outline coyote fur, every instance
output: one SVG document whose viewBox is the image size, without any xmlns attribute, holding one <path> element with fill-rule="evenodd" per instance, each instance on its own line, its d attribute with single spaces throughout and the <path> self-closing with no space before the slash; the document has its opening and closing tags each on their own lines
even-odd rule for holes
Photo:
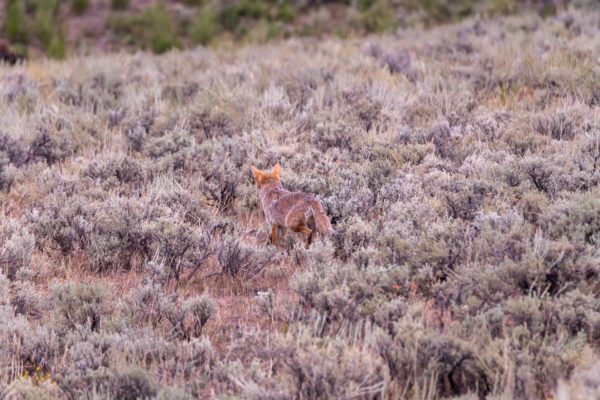
<svg viewBox="0 0 600 400">
<path fill-rule="evenodd" d="M 259 195 L 266 220 L 271 226 L 270 242 L 276 246 L 279 241 L 279 230 L 291 229 L 306 236 L 306 247 L 309 247 L 316 232 L 322 235 L 333 235 L 338 234 L 332 227 L 328 217 L 318 199 L 309 193 L 299 192 L 291 192 L 283 188 L 280 178 L 281 167 L 278 162 L 270 171 L 262 171 L 252 165 L 252 172 L 259 191 Z"/>
</svg>

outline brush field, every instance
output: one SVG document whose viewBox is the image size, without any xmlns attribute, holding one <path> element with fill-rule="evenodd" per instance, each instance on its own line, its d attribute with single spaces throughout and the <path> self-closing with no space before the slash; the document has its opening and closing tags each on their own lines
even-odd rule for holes
<svg viewBox="0 0 600 400">
<path fill-rule="evenodd" d="M 157 55 L 146 53 L 106 55 L 60 61 L 40 60 L 0 69 L 0 397 L 8 399 L 402 399 L 600 399 L 600 13 L 572 10 L 544 19 L 532 14 L 487 20 L 473 18 L 428 30 L 400 30 L 395 34 L 349 39 L 292 39 L 226 50 L 200 48 Z M 281 249 L 267 244 L 268 232 L 251 174 L 251 164 L 266 170 L 280 161 L 284 187 L 314 193 L 320 198 L 341 238 L 318 240 L 307 251 L 300 238 L 290 233 Z"/>
</svg>

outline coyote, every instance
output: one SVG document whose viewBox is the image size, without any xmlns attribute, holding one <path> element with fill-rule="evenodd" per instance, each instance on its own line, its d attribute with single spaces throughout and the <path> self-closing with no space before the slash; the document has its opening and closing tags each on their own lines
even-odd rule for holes
<svg viewBox="0 0 600 400">
<path fill-rule="evenodd" d="M 310 246 L 315 233 L 326 235 L 334 235 L 338 233 L 332 228 L 328 217 L 318 199 L 313 195 L 302 192 L 290 192 L 282 187 L 280 177 L 281 167 L 278 162 L 270 171 L 262 171 L 252 165 L 252 172 L 260 193 L 259 194 L 266 220 L 271 226 L 270 242 L 276 246 L 279 240 L 278 233 L 281 228 L 285 234 L 287 228 L 306 235 L 306 248 Z"/>
</svg>

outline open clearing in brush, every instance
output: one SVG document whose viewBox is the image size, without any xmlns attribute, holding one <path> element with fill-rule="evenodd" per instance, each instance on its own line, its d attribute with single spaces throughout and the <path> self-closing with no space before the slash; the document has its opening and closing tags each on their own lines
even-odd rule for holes
<svg viewBox="0 0 600 400">
<path fill-rule="evenodd" d="M 472 20 L 428 31 L 402 31 L 398 35 L 349 40 L 293 40 L 229 52 L 200 49 L 157 56 L 145 54 L 94 57 L 0 68 L 0 391 L 6 399 L 51 399 L 332 398 L 433 399 L 445 397 L 514 399 L 543 398 L 581 399 L 598 398 L 600 334 L 600 34 L 598 14 L 571 12 L 543 20 L 533 16 L 500 19 L 494 22 Z M 281 249 L 265 245 L 270 228 L 264 221 L 250 165 L 265 169 L 281 161 L 284 187 L 317 195 L 342 239 L 316 240 L 308 250 L 298 235 L 288 234 Z"/>
</svg>

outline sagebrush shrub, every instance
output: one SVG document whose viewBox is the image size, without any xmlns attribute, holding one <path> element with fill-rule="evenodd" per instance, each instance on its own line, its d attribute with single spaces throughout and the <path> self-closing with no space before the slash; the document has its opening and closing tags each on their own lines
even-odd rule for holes
<svg viewBox="0 0 600 400">
<path fill-rule="evenodd" d="M 0 165 L 4 166 L 10 163 L 14 164 L 16 167 L 20 167 L 27 162 L 28 158 L 27 152 L 22 141 L 5 132 L 0 132 Z"/>
<path fill-rule="evenodd" d="M 110 377 L 107 383 L 107 391 L 112 397 L 127 400 L 134 400 L 142 398 L 152 398 L 157 393 L 156 385 L 148 372 L 140 367 L 131 367 L 116 373 Z"/>
<path fill-rule="evenodd" d="M 600 384 L 598 380 L 600 365 L 597 363 L 588 369 L 579 370 L 574 373 L 571 381 L 569 382 L 562 380 L 559 383 L 557 390 L 557 398 L 563 400 L 581 400 L 591 398 L 597 398 L 600 394 Z"/>
<path fill-rule="evenodd" d="M 538 156 L 531 156 L 523 158 L 520 167 L 525 177 L 530 181 L 534 188 L 543 193 L 550 194 L 556 189 L 553 185 L 553 180 L 556 168 L 553 164 Z"/>
<path fill-rule="evenodd" d="M 123 184 L 131 184 L 135 187 L 139 187 L 144 181 L 144 171 L 141 164 L 135 159 L 123 155 L 102 161 L 102 163 L 91 163 L 81 174 L 96 180 L 102 181 L 107 188 Z"/>
<path fill-rule="evenodd" d="M 91 371 L 99 369 L 102 365 L 104 357 L 103 351 L 101 347 L 87 341 L 83 341 L 74 344 L 69 350 L 69 356 L 77 370 L 84 371 Z"/>
<path fill-rule="evenodd" d="M 73 144 L 66 138 L 59 139 L 58 141 L 50 132 L 47 128 L 41 128 L 31 143 L 28 153 L 28 158 L 33 161 L 43 160 L 50 165 L 54 164 L 63 160 L 74 152 Z"/>
<path fill-rule="evenodd" d="M 549 136 L 557 140 L 571 140 L 575 137 L 576 129 L 575 122 L 570 117 L 563 113 L 558 113 L 557 115 L 545 117 L 540 117 L 535 123 L 535 130 L 542 135 Z"/>
<path fill-rule="evenodd" d="M 80 327 L 88 327 L 92 331 L 98 331 L 101 327 L 105 304 L 107 296 L 105 288 L 95 284 L 83 284 L 79 285 L 71 284 L 65 284 L 54 287 L 54 306 L 53 313 L 54 313 L 58 329 L 63 330 L 74 330 Z"/>
<path fill-rule="evenodd" d="M 0 233 L 3 242 L 0 248 L 0 265 L 4 274 L 10 279 L 15 279 L 19 270 L 26 266 L 30 263 L 35 246 L 35 238 L 26 227 L 21 226 L 20 222 L 12 221 L 6 221 Z"/>
<path fill-rule="evenodd" d="M 202 333 L 202 329 L 209 319 L 213 316 L 216 311 L 216 304 L 209 296 L 201 296 L 188 299 L 183 306 L 183 310 L 189 320 L 188 337 L 199 337 Z"/>
<path fill-rule="evenodd" d="M 159 389 L 156 395 L 156 400 L 193 400 L 194 397 L 185 390 L 185 389 L 177 387 L 164 387 Z"/>
<path fill-rule="evenodd" d="M 246 245 L 235 239 L 225 238 L 217 250 L 217 259 L 221 268 L 223 273 L 231 276 L 235 276 L 241 273 L 248 273 L 254 275 L 258 274 L 266 266 L 271 262 L 274 257 L 273 253 L 267 249 L 263 251 L 258 251 L 251 246 Z"/>
<path fill-rule="evenodd" d="M 4 306 L 8 304 L 10 301 L 10 284 L 8 279 L 4 275 L 0 273 L 0 306 Z"/>
<path fill-rule="evenodd" d="M 379 60 L 380 65 L 388 68 L 390 72 L 397 74 L 403 74 L 409 81 L 414 82 L 418 79 L 419 76 L 417 71 L 412 67 L 410 54 L 405 50 L 401 49 L 389 51 L 383 51 L 375 46 L 371 51 L 372 55 Z"/>
<path fill-rule="evenodd" d="M 572 201 L 562 201 L 555 203 L 555 206 L 545 210 L 543 223 L 551 237 L 558 238 L 564 235 L 574 242 L 592 245 L 596 245 L 598 241 L 598 237 L 600 230 L 598 215 L 599 204 L 595 191 L 575 197 Z"/>
<path fill-rule="evenodd" d="M 128 269 L 132 267 L 137 257 L 146 257 L 150 254 L 151 234 L 144 225 L 144 212 L 139 202 L 123 200 L 116 200 L 103 204 L 100 212 L 93 216 L 92 225 L 85 248 L 91 268 L 101 271 L 122 267 Z"/>
<path fill-rule="evenodd" d="M 51 241 L 61 249 L 63 253 L 67 254 L 75 250 L 82 250 L 86 248 L 89 243 L 89 237 L 93 228 L 92 218 L 96 208 L 92 205 L 84 198 L 80 196 L 71 196 L 69 192 L 63 192 L 58 190 L 53 195 L 46 199 L 46 202 L 38 209 L 33 210 L 29 217 L 29 220 L 32 231 L 35 235 L 38 247 L 44 245 L 46 241 Z"/>
<path fill-rule="evenodd" d="M 65 398 L 63 393 L 57 385 L 52 380 L 48 379 L 41 380 L 35 377 L 16 379 L 6 390 L 5 398 L 13 400 L 48 400 L 61 399 Z"/>
<path fill-rule="evenodd" d="M 46 299 L 44 295 L 37 291 L 35 287 L 29 282 L 15 282 L 13 291 L 13 295 L 10 301 L 15 313 L 24 315 L 35 318 L 40 318 L 46 307 L 44 306 Z"/>
<path fill-rule="evenodd" d="M 383 396 L 384 390 L 385 371 L 371 354 L 363 349 L 348 345 L 340 339 L 326 339 L 312 338 L 308 331 L 301 331 L 288 334 L 277 340 L 272 349 L 264 351 L 256 351 L 252 361 L 253 369 L 244 369 L 238 364 L 231 363 L 227 366 L 230 373 L 229 380 L 240 385 L 242 396 L 250 398 L 284 398 L 297 395 L 308 398 L 350 397 L 354 396 L 373 397 Z M 275 374 L 265 374 L 260 371 L 271 360 L 276 360 Z M 337 363 L 341 359 L 352 359 L 352 364 Z M 287 384 L 281 385 L 281 380 Z M 302 342 L 301 346 L 295 345 Z"/>
<path fill-rule="evenodd" d="M 443 201 L 446 204 L 449 215 L 453 218 L 459 218 L 467 220 L 472 220 L 475 216 L 477 212 L 480 212 L 487 197 L 493 194 L 493 187 L 486 182 L 478 181 L 467 181 L 463 179 L 457 179 L 457 180 L 442 184 L 436 193 Z"/>
<path fill-rule="evenodd" d="M 178 281 L 184 272 L 189 270 L 192 274 L 198 272 L 214 251 L 211 242 L 211 237 L 204 231 L 193 227 L 189 224 L 180 224 L 174 223 L 166 219 L 161 219 L 150 225 L 149 230 L 153 243 L 153 247 L 159 256 L 163 258 L 165 264 L 168 268 L 168 273 L 169 277 Z"/>
</svg>

